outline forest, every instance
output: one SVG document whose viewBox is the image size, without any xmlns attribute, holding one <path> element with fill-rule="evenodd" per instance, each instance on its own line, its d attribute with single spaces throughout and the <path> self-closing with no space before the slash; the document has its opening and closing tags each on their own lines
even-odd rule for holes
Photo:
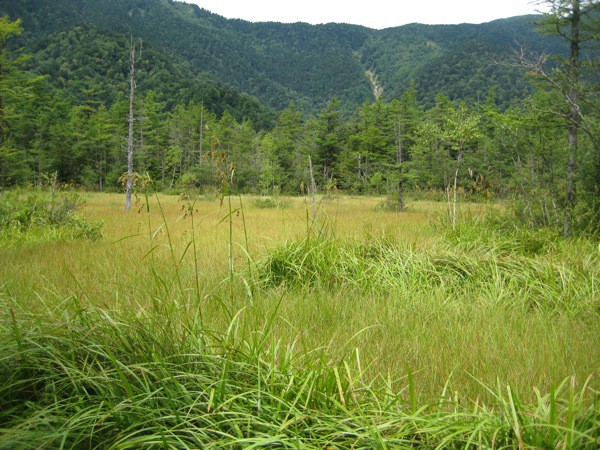
<svg viewBox="0 0 600 450">
<path fill-rule="evenodd" d="M 219 160 L 236 169 L 231 186 L 236 192 L 264 195 L 283 194 L 300 195 L 310 183 L 308 157 L 312 160 L 317 189 L 325 193 L 334 189 L 353 194 L 388 194 L 400 210 L 404 190 L 431 198 L 444 198 L 452 189 L 467 199 L 514 199 L 521 216 L 531 225 L 559 225 L 566 203 L 577 209 L 581 227 L 593 226 L 598 219 L 599 178 L 597 94 L 597 68 L 593 54 L 596 16 L 592 16 L 581 35 L 581 64 L 576 70 L 579 114 L 576 170 L 569 167 L 569 76 L 570 59 L 560 52 L 543 65 L 545 53 L 515 54 L 497 67 L 486 92 L 476 82 L 480 72 L 457 75 L 448 94 L 438 80 L 439 93 L 430 101 L 419 92 L 427 78 L 420 78 L 390 99 L 383 96 L 352 106 L 333 95 L 314 113 L 291 101 L 278 112 L 235 87 L 219 82 L 211 74 L 195 73 L 185 61 L 167 57 L 161 48 L 136 40 L 142 51 L 137 64 L 133 127 L 134 172 L 153 181 L 158 191 L 215 191 Z M 58 181 L 100 191 L 118 191 L 122 174 L 127 170 L 128 107 L 129 103 L 127 60 L 130 43 L 87 24 L 56 33 L 50 43 L 32 56 L 10 44 L 24 32 L 21 22 L 3 18 L 2 143 L 0 182 L 5 187 L 38 183 L 42 176 L 56 173 Z M 506 94 L 496 76 L 506 78 L 512 86 L 530 85 L 531 95 L 507 103 Z M 578 205 L 566 198 L 567 170 L 572 170 Z M 434 39 L 433 29 L 419 35 L 411 29 L 402 40 Z M 462 68 L 474 67 L 471 54 L 462 54 Z M 470 95 L 461 96 L 458 90 L 461 85 Z M 382 46 L 389 53 L 397 47 Z M 447 77 L 453 69 L 443 68 Z M 474 102 L 473 93 L 482 99 Z"/>
<path fill-rule="evenodd" d="M 21 19 L 25 31 L 16 41 L 39 59 L 35 69 L 63 89 L 70 78 L 90 77 L 89 83 L 98 87 L 97 96 L 107 103 L 114 103 L 115 82 L 126 75 L 128 68 L 124 52 L 111 53 L 109 47 L 126 48 L 129 35 L 142 39 L 147 50 L 147 63 L 139 69 L 154 72 L 162 84 L 138 79 L 141 90 L 157 89 L 167 97 L 190 97 L 180 84 L 192 81 L 198 75 L 206 75 L 259 99 L 262 103 L 280 111 L 293 102 L 305 112 L 314 113 L 324 108 L 333 96 L 337 96 L 349 112 L 357 105 L 374 99 L 373 86 L 365 72 L 373 73 L 381 92 L 381 98 L 389 101 L 400 96 L 414 81 L 419 101 L 431 108 L 437 94 L 444 93 L 452 100 L 484 101 L 491 86 L 496 89 L 498 100 L 504 106 L 533 92 L 522 71 L 506 64 L 495 64 L 508 59 L 515 49 L 524 46 L 538 53 L 567 54 L 567 46 L 559 38 L 537 34 L 535 23 L 541 16 L 515 17 L 478 25 L 427 26 L 415 24 L 381 30 L 343 24 L 328 24 L 313 26 L 307 24 L 253 23 L 222 18 L 194 5 L 163 0 L 64 0 L 58 4 L 50 0 L 29 0 L 25 2 L 6 2 L 0 6 L 0 15 Z M 185 75 L 170 82 L 168 73 Z M 73 86 L 68 92 L 76 97 L 81 90 Z M 96 39 L 104 44 L 92 44 Z"/>
<path fill-rule="evenodd" d="M 594 449 L 600 447 L 599 368 L 600 182 L 600 3 L 592 0 L 544 0 L 548 13 L 472 25 L 409 25 L 381 30 L 343 24 L 277 24 L 228 20 L 196 6 L 172 0 L 30 0 L 0 4 L 0 449 L 67 448 L 413 448 Z"/>
</svg>

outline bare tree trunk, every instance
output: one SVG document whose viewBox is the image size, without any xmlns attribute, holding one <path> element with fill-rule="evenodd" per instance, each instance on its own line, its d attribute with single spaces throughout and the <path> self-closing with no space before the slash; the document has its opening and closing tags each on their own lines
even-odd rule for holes
<svg viewBox="0 0 600 450">
<path fill-rule="evenodd" d="M 134 129 L 134 104 L 135 82 L 135 47 L 133 37 L 131 37 L 130 44 L 130 87 L 129 110 L 128 127 L 129 125 L 128 142 L 127 171 L 126 188 L 126 194 L 125 211 L 129 211 L 131 206 L 131 199 L 133 187 L 133 151 Z"/>
<path fill-rule="evenodd" d="M 309 156 L 309 166 L 311 182 L 310 188 L 311 190 L 311 198 L 312 196 L 311 204 L 312 220 L 314 221 L 316 218 L 316 197 L 315 199 L 316 191 L 316 186 L 314 178 L 312 162 L 310 155 Z"/>
<path fill-rule="evenodd" d="M 462 150 L 459 150 L 457 160 L 457 164 L 454 177 L 453 198 L 452 221 L 452 225 L 454 231 L 456 229 L 457 215 L 457 183 L 459 171 L 463 156 L 462 154 Z"/>
</svg>

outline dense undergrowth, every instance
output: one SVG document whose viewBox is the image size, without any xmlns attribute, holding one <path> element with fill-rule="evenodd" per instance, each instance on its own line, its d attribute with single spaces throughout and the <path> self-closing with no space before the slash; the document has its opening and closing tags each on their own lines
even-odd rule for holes
<svg viewBox="0 0 600 450">
<path fill-rule="evenodd" d="M 383 239 L 359 240 L 341 240 L 328 235 L 310 233 L 304 239 L 280 245 L 258 262 L 258 275 L 263 285 L 305 289 L 327 290 L 350 286 L 363 290 L 401 290 L 422 293 L 442 286 L 449 295 L 462 296 L 467 292 L 476 292 L 489 301 L 503 299 L 506 307 L 533 307 L 575 314 L 597 313 L 599 306 L 593 281 L 600 275 L 600 257 L 595 240 L 585 238 L 565 240 L 549 230 L 534 231 L 523 229 L 504 231 L 489 229 L 486 223 L 473 222 L 461 224 L 458 230 L 445 232 L 445 238 L 425 250 Z M 566 254 L 577 256 L 565 259 Z"/>
<path fill-rule="evenodd" d="M 82 197 L 75 192 L 56 189 L 47 190 L 42 188 L 34 190 L 12 190 L 0 192 L 0 239 L 3 243 L 36 242 L 42 242 L 66 239 L 97 239 L 102 236 L 102 224 L 92 222 L 78 213 L 84 203 Z"/>
</svg>

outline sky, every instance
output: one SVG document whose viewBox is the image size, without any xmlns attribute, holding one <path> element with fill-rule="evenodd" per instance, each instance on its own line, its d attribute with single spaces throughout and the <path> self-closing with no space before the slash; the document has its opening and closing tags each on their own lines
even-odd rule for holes
<svg viewBox="0 0 600 450">
<path fill-rule="evenodd" d="M 214 13 L 230 18 L 238 18 L 254 22 L 261 21 L 273 21 L 289 23 L 298 22 L 307 22 L 313 24 L 334 22 L 356 24 L 378 29 L 402 25 L 415 22 L 430 24 L 481 23 L 503 18 L 534 13 L 539 9 L 534 0 L 351 0 L 182 0 L 188 3 L 194 3 Z"/>
</svg>

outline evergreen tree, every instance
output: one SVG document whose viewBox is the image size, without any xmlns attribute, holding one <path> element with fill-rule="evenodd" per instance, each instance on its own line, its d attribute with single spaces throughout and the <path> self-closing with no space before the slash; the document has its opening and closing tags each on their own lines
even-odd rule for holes
<svg viewBox="0 0 600 450">
<path fill-rule="evenodd" d="M 315 146 L 316 144 L 317 157 L 315 161 L 317 168 L 315 171 L 321 175 L 324 183 L 331 183 L 338 175 L 338 164 L 340 155 L 343 149 L 344 133 L 343 127 L 341 120 L 340 102 L 337 98 L 333 97 L 324 110 L 317 116 L 317 132 Z"/>
<path fill-rule="evenodd" d="M 390 106 L 391 110 L 390 118 L 393 122 L 394 137 L 395 145 L 395 160 L 391 167 L 391 173 L 388 178 L 396 183 L 397 189 L 397 208 L 400 213 L 404 210 L 404 188 L 406 180 L 410 176 L 407 171 L 407 164 L 412 158 L 417 136 L 417 130 L 420 113 L 416 97 L 416 91 L 413 84 L 410 89 L 403 94 L 400 101 L 393 101 Z"/>
<path fill-rule="evenodd" d="M 27 90 L 28 84 L 25 79 L 22 67 L 25 56 L 8 50 L 8 40 L 22 33 L 20 19 L 12 22 L 6 17 L 0 17 L 0 184 L 12 184 L 18 181 L 19 162 L 23 160 L 23 156 L 13 135 L 16 122 L 20 120 L 20 112 L 17 107 L 19 97 L 28 95 Z"/>
<path fill-rule="evenodd" d="M 277 179 L 282 183 L 281 187 L 288 192 L 294 192 L 294 182 L 292 176 L 295 165 L 298 160 L 298 153 L 300 149 L 300 144 L 303 140 L 304 124 L 302 116 L 296 105 L 292 103 L 278 117 L 276 126 L 270 134 L 269 143 L 271 147 L 268 151 L 273 158 L 272 162 L 278 174 Z"/>
</svg>

